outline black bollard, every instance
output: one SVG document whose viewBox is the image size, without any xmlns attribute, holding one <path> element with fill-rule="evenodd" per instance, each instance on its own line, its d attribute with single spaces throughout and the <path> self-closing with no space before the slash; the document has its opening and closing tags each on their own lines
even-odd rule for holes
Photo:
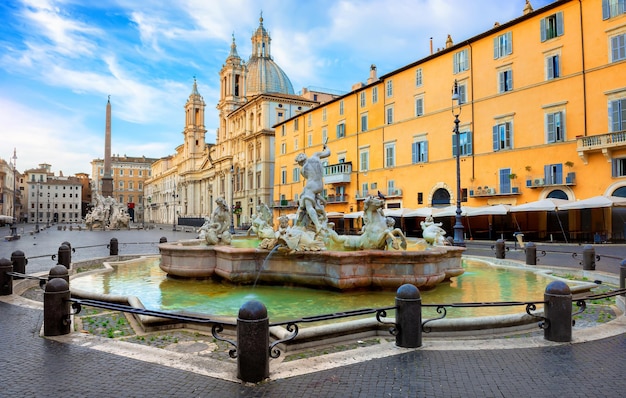
<svg viewBox="0 0 626 398">
<path fill-rule="evenodd" d="M 505 257 L 505 241 L 502 239 L 498 239 L 495 246 L 496 256 L 497 259 L 504 259 Z"/>
<path fill-rule="evenodd" d="M 167 238 L 165 237 L 161 237 L 159 241 L 159 243 L 165 243 L 167 242 Z"/>
<path fill-rule="evenodd" d="M 396 313 L 396 327 L 398 332 L 396 336 L 396 346 L 408 348 L 422 347 L 422 325 L 421 302 L 421 297 L 418 288 L 410 284 L 404 284 L 397 289 L 395 303 L 397 308 Z"/>
<path fill-rule="evenodd" d="M 583 249 L 583 270 L 595 270 L 595 259 L 596 257 L 595 252 L 595 248 L 591 245 L 585 245 Z"/>
<path fill-rule="evenodd" d="M 111 256 L 118 255 L 118 240 L 115 238 L 111 238 L 110 241 L 109 247 Z"/>
<path fill-rule="evenodd" d="M 25 274 L 26 272 L 25 266 L 27 265 L 28 261 L 23 251 L 19 250 L 17 250 L 13 252 L 11 256 L 11 260 L 13 265 L 13 271 L 17 273 L 20 273 Z M 15 278 L 17 279 L 21 279 L 23 278 L 17 277 Z"/>
<path fill-rule="evenodd" d="M 44 336 L 54 336 L 70 334 L 70 291 L 68 282 L 61 278 L 52 278 L 46 285 L 44 293 Z"/>
<path fill-rule="evenodd" d="M 60 264 L 64 266 L 68 269 L 70 268 L 71 260 L 71 249 L 67 245 L 63 244 L 62 243 L 58 250 L 58 264 Z"/>
<path fill-rule="evenodd" d="M 536 246 L 535 244 L 531 242 L 527 242 L 525 245 L 526 264 L 529 265 L 536 265 L 537 261 L 536 252 Z"/>
<path fill-rule="evenodd" d="M 13 277 L 6 272 L 13 272 L 13 263 L 8 259 L 4 258 L 0 258 L 0 295 L 12 295 L 13 291 Z"/>
<path fill-rule="evenodd" d="M 64 266 L 60 264 L 56 265 L 50 269 L 49 273 L 48 280 L 49 281 L 55 278 L 59 278 L 63 279 L 67 282 L 69 283 L 69 276 L 68 269 Z"/>
<path fill-rule="evenodd" d="M 548 326 L 544 330 L 544 339 L 556 342 L 567 342 L 571 341 L 572 335 L 572 295 L 569 287 L 564 281 L 552 281 L 546 288 L 543 299 L 547 302 L 544 309 L 544 314 L 548 322 Z"/>
<path fill-rule="evenodd" d="M 269 377 L 269 320 L 267 314 L 267 310 L 263 303 L 255 300 L 247 301 L 240 309 L 237 320 L 237 364 L 238 378 L 245 382 L 257 383 Z"/>
</svg>

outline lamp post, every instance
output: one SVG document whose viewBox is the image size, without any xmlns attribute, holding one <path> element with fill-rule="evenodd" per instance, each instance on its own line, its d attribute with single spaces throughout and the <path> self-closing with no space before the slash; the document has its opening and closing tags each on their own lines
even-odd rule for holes
<svg viewBox="0 0 626 398">
<path fill-rule="evenodd" d="M 14 154 L 12 158 L 13 160 L 13 198 L 12 219 L 12 223 L 10 228 L 11 230 L 11 235 L 14 239 L 17 235 L 17 230 L 16 207 L 16 177 L 17 179 L 16 172 L 16 162 L 17 158 L 16 154 L 16 150 L 14 147 Z"/>
<path fill-rule="evenodd" d="M 455 133 L 456 151 L 456 181 L 457 187 L 456 191 L 457 203 L 454 230 L 453 246 L 465 246 L 464 237 L 464 229 L 461 216 L 462 212 L 461 207 L 461 193 L 460 170 L 460 141 L 459 122 L 460 124 L 459 116 L 461 112 L 461 99 L 459 93 L 457 81 L 455 79 L 453 88 L 452 103 L 451 111 L 455 118 L 454 122 L 455 126 L 453 132 Z M 455 101 L 457 103 L 457 107 L 455 110 Z"/>
<path fill-rule="evenodd" d="M 235 232 L 234 225 L 234 165 L 231 165 L 231 170 L 230 168 L 231 176 L 231 210 L 230 208 L 231 214 L 231 218 L 230 233 L 232 236 Z"/>
</svg>

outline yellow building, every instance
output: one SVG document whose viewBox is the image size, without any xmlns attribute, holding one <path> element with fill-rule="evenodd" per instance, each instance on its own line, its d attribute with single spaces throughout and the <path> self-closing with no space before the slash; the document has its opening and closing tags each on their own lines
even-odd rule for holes
<svg viewBox="0 0 626 398">
<path fill-rule="evenodd" d="M 455 115 L 459 115 L 460 176 L 463 205 L 474 206 L 501 204 L 517 205 L 547 198 L 584 199 L 599 195 L 626 196 L 626 19 L 623 2 L 616 0 L 560 0 L 535 11 L 528 3 L 519 18 L 500 24 L 474 37 L 455 43 L 448 37 L 446 47 L 399 69 L 378 77 L 373 65 L 367 83 L 358 85 L 349 93 L 278 124 L 276 140 L 275 195 L 277 213 L 293 212 L 303 185 L 294 156 L 301 152 L 309 154 L 321 150 L 326 139 L 332 154 L 325 169 L 327 212 L 349 213 L 361 210 L 363 197 L 383 193 L 389 208 L 413 208 L 456 204 L 456 136 L 453 132 Z M 521 221 L 526 229 L 539 230 L 544 238 L 555 222 L 564 223 L 572 238 L 581 232 L 598 232 L 623 238 L 626 213 L 607 209 L 569 211 L 565 219 L 552 220 L 550 216 Z M 460 99 L 460 106 L 450 100 L 455 86 Z M 514 225 L 501 225 L 502 232 L 512 232 Z M 409 224 L 409 233 L 418 227 Z"/>
</svg>

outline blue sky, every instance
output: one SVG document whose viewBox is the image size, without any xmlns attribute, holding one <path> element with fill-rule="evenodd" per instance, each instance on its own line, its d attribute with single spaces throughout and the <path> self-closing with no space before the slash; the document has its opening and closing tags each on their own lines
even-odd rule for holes
<svg viewBox="0 0 626 398">
<path fill-rule="evenodd" d="M 182 140 L 185 102 L 191 91 L 194 75 L 207 106 L 206 118 L 207 142 L 214 142 L 217 123 L 216 105 L 219 98 L 219 71 L 229 51 L 233 33 L 241 58 L 247 60 L 250 54 L 250 37 L 258 25 L 261 11 L 272 40 L 271 55 L 291 80 L 296 92 L 307 86 L 348 92 L 354 83 L 367 80 L 370 64 L 376 64 L 380 76 L 428 55 L 431 36 L 435 48 L 444 46 L 447 33 L 458 42 L 490 29 L 496 21 L 503 23 L 522 15 L 524 0 L 143 0 L 4 0 L 0 5 L 0 157 L 8 161 L 17 147 L 17 169 L 23 171 L 48 162 L 56 174 L 91 173 L 91 160 L 103 157 L 106 101 L 109 94 L 112 102 L 112 154 L 161 158 L 173 153 Z M 554 0 L 530 0 L 533 7 L 538 9 Z"/>
</svg>

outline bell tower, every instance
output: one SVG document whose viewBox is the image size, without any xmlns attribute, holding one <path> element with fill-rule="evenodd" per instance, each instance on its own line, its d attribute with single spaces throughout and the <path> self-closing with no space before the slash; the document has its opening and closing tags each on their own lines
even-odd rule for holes
<svg viewBox="0 0 626 398">
<path fill-rule="evenodd" d="M 184 136 L 185 157 L 189 159 L 198 158 L 202 156 L 205 145 L 205 137 L 206 131 L 204 123 L 205 118 L 204 114 L 206 105 L 201 95 L 199 94 L 195 77 L 191 93 L 185 105 L 185 127 L 183 132 Z"/>
</svg>

